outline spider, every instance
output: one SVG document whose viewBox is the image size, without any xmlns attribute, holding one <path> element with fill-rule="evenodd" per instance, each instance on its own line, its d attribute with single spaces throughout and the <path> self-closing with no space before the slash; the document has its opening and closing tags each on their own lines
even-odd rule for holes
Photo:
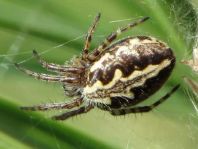
<svg viewBox="0 0 198 149">
<path fill-rule="evenodd" d="M 120 28 L 115 32 L 111 33 L 100 45 L 91 52 L 89 52 L 90 45 L 94 31 L 99 21 L 101 15 L 99 12 L 88 31 L 83 49 L 81 55 L 71 60 L 69 65 L 60 65 L 46 62 L 45 60 L 41 58 L 37 52 L 33 49 L 33 55 L 43 67 L 50 71 L 54 72 L 58 75 L 51 75 L 33 72 L 33 71 L 23 68 L 17 64 L 15 65 L 18 69 L 31 76 L 37 79 L 52 82 L 60 82 L 63 86 L 66 96 L 72 97 L 72 101 L 68 103 L 52 103 L 27 107 L 21 107 L 21 109 L 35 111 L 39 110 L 42 111 L 53 109 L 68 109 L 68 111 L 60 115 L 51 117 L 56 120 L 63 120 L 81 114 L 86 113 L 95 107 L 97 107 L 102 110 L 108 111 L 113 115 L 123 115 L 133 113 L 149 112 L 150 111 L 165 101 L 173 93 L 179 88 L 179 85 L 174 86 L 171 91 L 149 106 L 137 106 L 137 104 L 147 99 L 151 95 L 158 91 L 165 82 L 173 70 L 175 63 L 175 58 L 171 49 L 164 43 L 152 37 L 145 36 L 127 37 L 116 42 L 114 42 L 118 35 L 144 22 L 150 18 L 148 17 L 144 17 L 128 24 L 127 26 Z"/>
</svg>

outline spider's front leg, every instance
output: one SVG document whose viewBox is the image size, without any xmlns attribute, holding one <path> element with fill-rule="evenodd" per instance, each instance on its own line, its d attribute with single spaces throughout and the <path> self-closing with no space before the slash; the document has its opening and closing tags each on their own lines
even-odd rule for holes
<svg viewBox="0 0 198 149">
<path fill-rule="evenodd" d="M 43 67 L 47 69 L 48 70 L 49 70 L 59 73 L 65 72 L 72 73 L 81 74 L 84 70 L 84 68 L 80 67 L 69 67 L 62 65 L 51 63 L 46 62 L 45 60 L 40 57 L 36 50 L 33 50 L 33 55 L 38 61 L 42 66 Z"/>
<path fill-rule="evenodd" d="M 83 99 L 82 98 L 78 98 L 69 103 L 52 103 L 40 105 L 33 106 L 27 107 L 21 107 L 22 110 L 37 111 L 44 111 L 54 109 L 72 109 L 72 108 L 80 106 L 83 102 Z"/>
<path fill-rule="evenodd" d="M 27 69 L 23 68 L 16 63 L 15 64 L 16 68 L 30 76 L 31 76 L 39 80 L 43 80 L 51 82 L 59 82 L 68 83 L 79 84 L 80 80 L 79 78 L 75 77 L 67 77 L 60 75 L 50 75 L 41 73 L 37 73 Z"/>
</svg>

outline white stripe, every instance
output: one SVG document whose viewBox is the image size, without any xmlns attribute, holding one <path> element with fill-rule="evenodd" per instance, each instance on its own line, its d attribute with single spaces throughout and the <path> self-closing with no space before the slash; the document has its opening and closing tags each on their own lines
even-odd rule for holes
<svg viewBox="0 0 198 149">
<path fill-rule="evenodd" d="M 123 83 L 134 79 L 138 77 L 139 76 L 145 75 L 145 77 L 140 81 L 133 84 L 132 87 L 135 87 L 143 85 L 147 79 L 151 78 L 158 75 L 159 72 L 163 69 L 169 65 L 170 65 L 171 61 L 169 59 L 165 59 L 164 61 L 159 64 L 155 65 L 148 65 L 145 69 L 141 70 L 135 70 L 129 77 L 123 78 L 122 76 L 122 72 L 118 69 L 115 70 L 114 76 L 112 81 L 105 85 L 104 86 L 100 80 L 99 80 L 90 87 L 89 85 L 86 86 L 83 91 L 83 95 L 86 96 L 88 94 L 94 93 L 98 90 L 104 90 L 112 88 L 118 81 L 124 82 Z M 149 75 L 146 75 L 147 74 Z"/>
</svg>

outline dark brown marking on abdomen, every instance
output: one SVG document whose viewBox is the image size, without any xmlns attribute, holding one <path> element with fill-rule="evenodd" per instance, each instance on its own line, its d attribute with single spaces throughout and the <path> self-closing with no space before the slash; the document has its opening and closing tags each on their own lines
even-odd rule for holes
<svg viewBox="0 0 198 149">
<path fill-rule="evenodd" d="M 112 101 L 111 105 L 108 106 L 111 108 L 116 108 L 114 109 L 121 108 L 122 105 L 131 106 L 135 105 L 141 102 L 146 99 L 153 94 L 158 90 L 161 88 L 161 87 L 166 81 L 170 75 L 173 69 L 175 64 L 175 60 L 173 60 L 171 64 L 167 67 L 161 70 L 158 75 L 154 77 L 149 79 L 141 86 L 133 88 L 130 91 L 134 94 L 134 98 L 132 99 L 126 97 L 125 99 L 124 99 L 120 97 L 112 97 L 111 100 Z"/>
</svg>

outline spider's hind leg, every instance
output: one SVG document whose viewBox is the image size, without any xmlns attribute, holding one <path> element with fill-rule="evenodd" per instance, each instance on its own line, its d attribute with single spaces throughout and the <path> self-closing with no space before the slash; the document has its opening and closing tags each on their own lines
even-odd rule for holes
<svg viewBox="0 0 198 149">
<path fill-rule="evenodd" d="M 113 110 L 111 112 L 112 115 L 124 115 L 130 113 L 139 113 L 148 112 L 152 110 L 165 101 L 178 89 L 180 85 L 176 85 L 173 89 L 164 96 L 159 99 L 159 100 L 148 106 L 136 107 L 128 108 L 124 109 L 123 107 L 123 109 Z"/>
</svg>

